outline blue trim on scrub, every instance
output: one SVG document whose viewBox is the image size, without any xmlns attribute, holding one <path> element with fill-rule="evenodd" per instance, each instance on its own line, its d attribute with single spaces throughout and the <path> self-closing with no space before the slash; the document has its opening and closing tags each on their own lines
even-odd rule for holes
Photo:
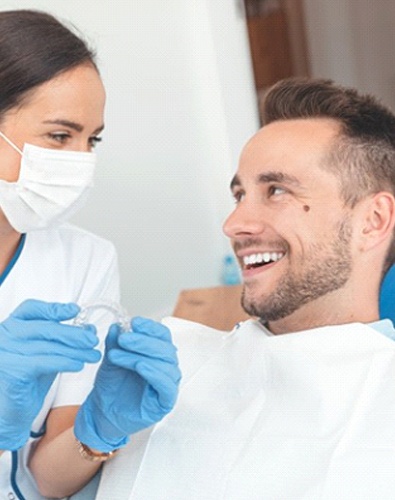
<svg viewBox="0 0 395 500">
<path fill-rule="evenodd" d="M 26 499 L 22 494 L 16 482 L 16 477 L 18 466 L 18 451 L 16 450 L 17 451 L 12 451 L 12 459 L 11 480 L 11 485 L 13 489 L 19 500 L 26 500 Z"/>
<path fill-rule="evenodd" d="M 0 276 L 0 285 L 3 283 L 11 271 L 18 259 L 23 249 L 26 237 L 26 234 L 22 234 L 16 250 L 11 260 L 4 271 Z M 16 481 L 16 477 L 18 468 L 18 451 L 12 451 L 12 462 L 10 482 L 13 489 L 19 500 L 26 500 L 19 489 Z"/>
<path fill-rule="evenodd" d="M 10 479 L 11 485 L 14 491 L 17 496 L 18 500 L 27 500 L 23 495 L 18 486 L 16 478 L 17 474 L 18 466 L 18 450 L 10 452 L 12 453 L 12 463 Z M 46 430 L 46 423 L 45 421 L 42 427 L 38 432 L 30 431 L 30 438 L 40 438 L 45 434 Z"/>
<path fill-rule="evenodd" d="M 26 234 L 22 234 L 16 250 L 11 260 L 4 271 L 0 276 L 0 285 L 4 282 L 6 278 L 14 266 L 18 259 L 23 249 L 26 237 Z"/>
<path fill-rule="evenodd" d="M 46 420 L 38 432 L 31 431 L 30 433 L 30 437 L 36 439 L 42 437 L 46 432 Z"/>
</svg>

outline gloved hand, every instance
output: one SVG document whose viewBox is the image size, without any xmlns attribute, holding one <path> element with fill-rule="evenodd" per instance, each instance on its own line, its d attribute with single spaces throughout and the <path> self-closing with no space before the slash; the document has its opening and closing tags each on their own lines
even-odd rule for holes
<svg viewBox="0 0 395 500">
<path fill-rule="evenodd" d="M 93 389 L 77 414 L 74 430 L 77 439 L 91 448 L 104 452 L 109 452 L 128 443 L 128 436 L 161 420 L 173 407 L 176 401 L 179 383 L 181 378 L 175 347 L 171 341 L 170 331 L 162 324 L 146 319 L 138 317 L 131 320 L 132 331 L 123 334 L 118 325 L 112 325 L 107 336 L 105 356 L 97 374 Z"/>
<path fill-rule="evenodd" d="M 100 352 L 94 349 L 98 342 L 95 328 L 91 325 L 85 328 L 58 323 L 73 318 L 80 310 L 76 304 L 49 303 L 36 300 L 26 300 L 7 319 L 0 324 L 0 450 L 16 450 L 25 444 L 29 437 L 32 423 L 42 407 L 46 395 L 58 372 L 76 372 L 81 370 L 86 362 L 94 363 L 100 360 Z"/>
</svg>

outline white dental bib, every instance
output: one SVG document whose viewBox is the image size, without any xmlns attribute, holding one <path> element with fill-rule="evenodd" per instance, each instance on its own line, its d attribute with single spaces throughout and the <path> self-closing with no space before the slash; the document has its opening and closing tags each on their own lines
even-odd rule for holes
<svg viewBox="0 0 395 500">
<path fill-rule="evenodd" d="M 232 333 L 228 334 L 176 318 L 168 318 L 164 322 L 172 330 L 174 341 L 178 347 L 183 378 L 180 395 L 175 410 L 154 428 L 132 437 L 129 446 L 104 468 L 97 499 L 138 500 L 350 500 L 395 500 L 395 342 L 365 324 L 353 324 L 322 328 L 272 337 L 255 321 L 247 321 Z"/>
</svg>

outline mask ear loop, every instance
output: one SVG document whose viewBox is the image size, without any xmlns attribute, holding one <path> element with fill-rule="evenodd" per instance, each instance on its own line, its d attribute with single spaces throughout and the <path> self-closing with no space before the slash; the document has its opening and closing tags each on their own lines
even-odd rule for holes
<svg viewBox="0 0 395 500">
<path fill-rule="evenodd" d="M 0 131 L 0 137 L 1 137 L 16 151 L 22 156 L 23 156 L 23 152 L 6 136 Z"/>
<path fill-rule="evenodd" d="M 92 313 L 97 310 L 103 309 L 112 313 L 115 319 L 115 322 L 118 323 L 123 333 L 127 332 L 131 330 L 130 323 L 131 319 L 126 310 L 119 304 L 115 302 L 104 299 L 93 303 L 84 304 L 80 306 L 80 310 L 79 314 L 75 317 L 72 324 L 76 326 L 83 326 L 88 323 L 89 323 L 89 319 Z"/>
</svg>

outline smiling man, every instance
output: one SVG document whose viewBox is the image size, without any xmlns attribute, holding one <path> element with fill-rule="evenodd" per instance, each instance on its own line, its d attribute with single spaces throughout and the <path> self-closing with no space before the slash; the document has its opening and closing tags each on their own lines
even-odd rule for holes
<svg viewBox="0 0 395 500">
<path fill-rule="evenodd" d="M 353 273 L 351 244 L 353 223 L 350 208 L 346 206 L 340 192 L 340 181 L 333 173 L 323 168 L 330 149 L 339 133 L 339 126 L 334 120 L 318 118 L 275 122 L 265 127 L 252 139 L 243 152 L 239 170 L 232 182 L 232 190 L 238 207 L 225 223 L 225 232 L 232 240 L 235 252 L 242 266 L 244 282 L 243 306 L 252 316 L 257 316 L 268 323 L 272 333 L 283 333 L 335 322 L 348 322 L 351 317 L 350 303 L 344 300 L 344 292 L 352 283 L 351 277 Z M 374 315 L 365 319 L 377 319 L 377 313 L 369 302 L 370 297 L 364 296 Z M 341 297 L 340 304 L 335 311 L 328 307 Z M 315 310 L 329 313 L 316 315 Z M 364 303 L 359 305 L 364 312 Z"/>
<path fill-rule="evenodd" d="M 264 321 L 273 333 L 293 332 L 313 327 L 359 321 L 367 323 L 378 319 L 378 291 L 383 274 L 395 257 L 391 246 L 393 242 L 395 174 L 395 120 L 393 115 L 368 96 L 360 96 L 353 90 L 339 88 L 326 81 L 308 81 L 292 80 L 276 84 L 267 95 L 264 110 L 266 125 L 249 141 L 242 154 L 239 169 L 231 184 L 237 207 L 225 223 L 225 232 L 231 239 L 243 270 L 244 285 L 243 306 L 248 312 Z"/>
<path fill-rule="evenodd" d="M 379 319 L 378 298 L 382 278 L 394 261 L 395 191 L 395 116 L 372 98 L 323 80 L 292 79 L 279 82 L 268 91 L 264 106 L 265 124 L 246 145 L 230 187 L 237 204 L 223 226 L 242 268 L 244 284 L 242 302 L 244 309 L 255 318 L 238 325 L 229 334 L 175 318 L 166 319 L 178 349 L 183 378 L 178 402 L 173 412 L 153 428 L 134 436 L 128 449 L 106 465 L 97 499 L 106 499 L 118 486 L 117 499 L 292 500 L 393 500 L 395 496 L 395 352 L 395 331 L 390 320 Z"/>
</svg>

